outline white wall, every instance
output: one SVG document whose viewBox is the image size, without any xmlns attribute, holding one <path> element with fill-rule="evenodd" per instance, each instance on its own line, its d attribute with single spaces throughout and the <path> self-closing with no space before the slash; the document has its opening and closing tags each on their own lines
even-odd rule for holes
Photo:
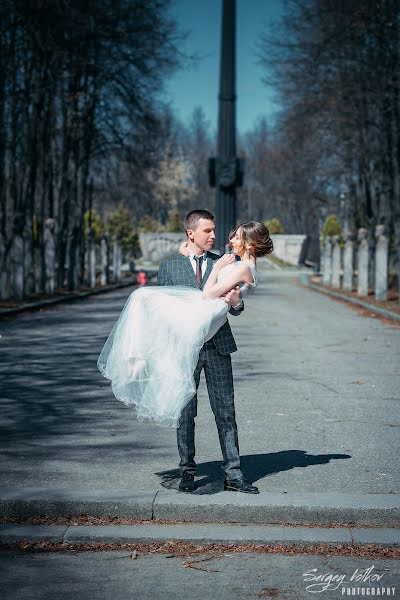
<svg viewBox="0 0 400 600">
<path fill-rule="evenodd" d="M 291 265 L 297 266 L 299 259 L 303 242 L 306 236 L 305 235 L 289 234 L 274 234 L 271 235 L 274 245 L 274 250 L 273 255 Z"/>
<path fill-rule="evenodd" d="M 185 233 L 142 233 L 139 237 L 140 246 L 144 260 L 157 264 L 164 259 L 170 257 L 178 252 L 178 248 L 181 242 L 187 239 Z M 274 251 L 273 255 L 290 264 L 297 266 L 301 250 L 302 244 L 306 236 L 304 235 L 275 234 L 271 235 L 274 245 Z"/>
<path fill-rule="evenodd" d="M 141 233 L 139 236 L 139 242 L 144 261 L 148 261 L 156 264 L 168 257 L 177 254 L 180 243 L 187 240 L 186 234 L 184 233 Z"/>
</svg>

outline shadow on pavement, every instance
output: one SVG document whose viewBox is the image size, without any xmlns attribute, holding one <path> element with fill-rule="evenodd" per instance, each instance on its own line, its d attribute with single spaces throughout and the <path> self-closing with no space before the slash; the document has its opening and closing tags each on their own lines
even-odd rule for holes
<svg viewBox="0 0 400 600">
<path fill-rule="evenodd" d="M 294 468 L 299 467 L 306 467 L 321 464 L 327 464 L 334 459 L 347 459 L 352 457 L 348 454 L 326 454 L 312 455 L 303 450 L 289 450 L 275 453 L 246 455 L 241 456 L 241 467 L 246 478 L 252 483 L 254 483 L 267 476 Z M 194 493 L 201 494 L 213 494 L 223 491 L 223 474 L 220 461 L 210 461 L 197 464 L 197 472 L 196 489 Z M 168 489 L 178 489 L 178 485 L 180 478 L 180 473 L 178 468 L 154 473 L 161 478 L 161 485 Z"/>
</svg>

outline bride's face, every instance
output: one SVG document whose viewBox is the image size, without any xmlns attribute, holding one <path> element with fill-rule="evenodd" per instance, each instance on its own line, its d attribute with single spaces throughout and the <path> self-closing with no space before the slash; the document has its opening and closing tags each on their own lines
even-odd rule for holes
<svg viewBox="0 0 400 600">
<path fill-rule="evenodd" d="M 233 253 L 239 256 L 243 256 L 245 251 L 245 247 L 242 240 L 242 232 L 240 226 L 236 231 L 233 237 L 233 238 L 230 239 L 230 243 L 232 248 Z"/>
</svg>

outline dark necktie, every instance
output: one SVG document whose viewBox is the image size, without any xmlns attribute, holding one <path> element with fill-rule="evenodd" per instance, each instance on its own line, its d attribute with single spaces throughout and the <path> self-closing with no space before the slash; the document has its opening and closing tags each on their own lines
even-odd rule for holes
<svg viewBox="0 0 400 600">
<path fill-rule="evenodd" d="M 200 285 L 202 281 L 202 266 L 203 258 L 202 256 L 198 257 L 199 256 L 194 256 L 196 263 L 196 278 L 199 284 Z"/>
</svg>

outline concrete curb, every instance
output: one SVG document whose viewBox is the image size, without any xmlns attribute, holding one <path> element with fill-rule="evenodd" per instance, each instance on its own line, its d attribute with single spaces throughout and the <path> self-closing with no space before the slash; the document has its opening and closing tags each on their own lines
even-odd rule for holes
<svg viewBox="0 0 400 600">
<path fill-rule="evenodd" d="M 264 492 L 254 495 L 225 492 L 214 494 L 186 494 L 173 490 L 146 491 L 142 490 L 116 490 L 42 489 L 32 488 L 16 490 L 7 490 L 3 488 L 0 492 L 0 515 L 4 517 L 31 517 L 40 516 L 53 517 L 86 515 L 100 517 L 132 518 L 142 520 L 163 520 L 172 521 L 256 524 L 301 525 L 316 524 L 324 525 L 333 524 L 351 524 L 357 526 L 400 527 L 400 500 L 397 494 L 346 495 L 333 493 L 328 494 L 287 494 Z"/>
<path fill-rule="evenodd" d="M 357 525 L 375 525 L 392 527 L 400 524 L 400 499 L 394 495 L 365 495 L 359 496 L 336 494 L 291 494 L 263 492 L 257 495 L 239 494 L 224 492 L 214 495 L 189 495 L 173 491 L 161 490 L 155 499 L 153 513 L 155 519 L 194 521 L 236 522 L 244 524 L 258 523 L 271 524 L 307 524 L 311 523 L 324 524 L 335 524 L 351 523 Z"/>
<path fill-rule="evenodd" d="M 99 288 L 95 288 L 91 290 L 69 294 L 65 296 L 60 296 L 26 304 L 18 307 L 7 309 L 0 309 L 0 319 L 3 317 L 7 317 L 19 314 L 24 312 L 38 310 L 42 308 L 67 302 L 83 299 L 92 296 L 117 290 L 123 288 L 137 286 L 137 282 L 133 280 L 129 282 L 123 282 Z M 149 275 L 149 281 L 156 275 L 153 273 Z"/>
<path fill-rule="evenodd" d="M 112 516 L 124 518 L 133 518 L 143 520 L 153 520 L 153 506 L 156 492 L 136 490 L 108 490 L 50 489 L 26 488 L 19 490 L 8 490 L 0 489 L 0 515 L 8 517 L 22 517 L 43 516 L 50 517 L 87 515 L 94 516 Z"/>
<path fill-rule="evenodd" d="M 365 308 L 373 312 L 386 317 L 393 320 L 400 321 L 400 314 L 394 312 L 381 307 L 376 306 L 362 300 L 359 300 L 341 293 L 330 290 L 315 284 L 309 282 L 309 278 L 306 274 L 302 274 L 298 277 L 301 284 L 314 290 L 332 297 L 347 301 L 352 304 Z"/>
<path fill-rule="evenodd" d="M 166 542 L 170 540 L 199 544 L 253 544 L 274 545 L 278 544 L 307 546 L 319 544 L 330 545 L 357 545 L 364 546 L 372 544 L 383 547 L 400 547 L 400 531 L 395 529 L 379 528 L 322 528 L 228 525 L 199 523 L 195 525 L 162 525 L 158 524 L 105 526 L 81 525 L 64 526 L 54 525 L 0 524 L 0 544 L 17 544 L 23 541 L 34 543 L 45 541 L 56 543 L 83 544 L 105 543 L 112 544 L 141 543 L 146 544 Z"/>
</svg>

